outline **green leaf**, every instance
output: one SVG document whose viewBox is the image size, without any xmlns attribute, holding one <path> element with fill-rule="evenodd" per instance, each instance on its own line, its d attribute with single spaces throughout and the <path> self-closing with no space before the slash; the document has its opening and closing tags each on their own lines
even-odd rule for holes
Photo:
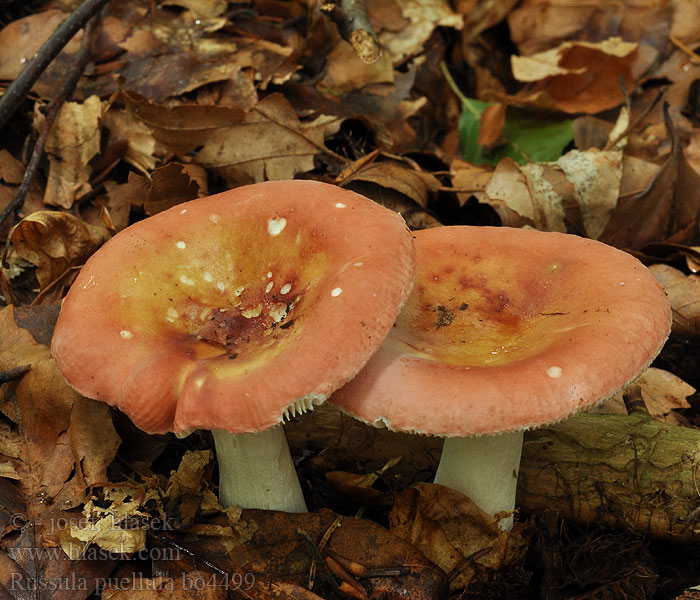
<svg viewBox="0 0 700 600">
<path fill-rule="evenodd" d="M 462 153 L 464 160 L 479 165 L 486 164 L 494 166 L 504 157 L 509 157 L 519 164 L 555 161 L 560 157 L 564 149 L 573 139 L 573 129 L 571 120 L 552 121 L 533 117 L 526 111 L 508 106 L 502 134 L 507 143 L 488 152 L 481 146 L 477 144 L 477 139 L 481 117 L 484 111 L 490 104 L 474 99 L 464 99 L 459 125 Z"/>
</svg>

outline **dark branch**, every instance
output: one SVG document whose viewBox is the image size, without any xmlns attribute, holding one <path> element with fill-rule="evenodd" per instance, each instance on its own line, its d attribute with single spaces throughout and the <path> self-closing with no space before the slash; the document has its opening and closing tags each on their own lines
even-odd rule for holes
<svg viewBox="0 0 700 600">
<path fill-rule="evenodd" d="M 56 95 L 46 107 L 45 119 L 35 144 L 21 183 L 13 199 L 0 215 L 0 227 L 9 216 L 21 208 L 28 193 L 44 152 L 45 145 L 52 126 L 64 101 L 70 97 L 78 82 L 86 66 L 89 56 L 89 40 L 93 22 L 92 20 L 86 29 L 80 48 L 66 77 L 61 88 Z"/>
<path fill-rule="evenodd" d="M 321 4 L 321 8 L 336 24 L 341 37 L 352 45 L 357 55 L 363 62 L 371 64 L 379 60 L 382 54 L 382 46 L 369 21 L 367 9 L 367 0 L 340 0 L 334 3 Z"/>
<path fill-rule="evenodd" d="M 31 88 L 52 61 L 70 40 L 109 0 L 85 0 L 54 32 L 38 51 L 8 88 L 0 100 L 0 129 L 2 129 L 15 111 L 21 104 Z"/>
</svg>

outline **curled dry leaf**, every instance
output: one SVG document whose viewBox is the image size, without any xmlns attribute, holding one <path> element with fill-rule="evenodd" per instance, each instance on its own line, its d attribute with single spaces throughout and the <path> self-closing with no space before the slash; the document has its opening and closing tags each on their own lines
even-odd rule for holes
<svg viewBox="0 0 700 600">
<path fill-rule="evenodd" d="M 46 142 L 46 150 L 50 163 L 49 172 L 44 201 L 49 205 L 70 208 L 77 197 L 86 193 L 92 189 L 89 182 L 91 169 L 88 163 L 100 150 L 100 124 L 103 106 L 97 96 L 91 96 L 83 102 L 66 102 L 62 105 L 52 126 Z M 41 129 L 45 119 L 36 104 L 34 126 L 37 131 Z"/>
<path fill-rule="evenodd" d="M 628 86 L 632 85 L 631 68 L 637 52 L 637 44 L 626 42 L 619 38 L 611 38 L 602 42 L 565 42 L 558 47 L 530 56 L 511 56 L 513 75 L 517 80 L 531 84 L 512 98 L 515 102 L 547 108 L 555 108 L 564 112 L 594 114 L 615 107 L 625 100 L 619 83 L 623 76 Z"/>
<path fill-rule="evenodd" d="M 395 504 L 389 516 L 390 528 L 393 533 L 415 545 L 446 572 L 450 574 L 450 588 L 455 589 L 464 587 L 474 578 L 475 570 L 469 559 L 474 555 L 474 562 L 489 569 L 497 570 L 521 558 L 518 546 L 525 546 L 516 529 L 509 534 L 498 527 L 500 517 L 488 515 L 482 511 L 466 496 L 450 488 L 435 484 L 420 484 L 406 490 L 397 496 Z"/>
<path fill-rule="evenodd" d="M 437 194 L 440 184 L 435 176 L 427 172 L 412 168 L 397 161 L 377 161 L 366 163 L 361 159 L 347 167 L 339 177 L 339 185 L 346 187 L 353 181 L 362 181 L 376 184 L 384 188 L 393 189 L 407 197 L 420 206 L 426 208 L 429 202 Z"/>
<path fill-rule="evenodd" d="M 645 406 L 652 417 L 664 422 L 683 426 L 686 422 L 678 417 L 677 413 L 672 412 L 676 409 L 685 409 L 690 407 L 686 399 L 697 390 L 672 373 L 658 368 L 650 367 L 635 379 L 629 386 L 638 386 Z M 600 405 L 587 410 L 586 412 L 609 414 L 628 414 L 623 398 L 624 391 L 620 391 Z"/>
<path fill-rule="evenodd" d="M 92 226 L 67 213 L 48 211 L 38 211 L 23 219 L 12 231 L 10 239 L 14 253 L 37 266 L 36 275 L 40 288 L 44 289 L 73 267 L 81 266 L 91 255 L 98 248 L 111 236 L 105 227 Z"/>
<path fill-rule="evenodd" d="M 700 276 L 695 274 L 687 275 L 670 265 L 656 264 L 649 267 L 651 271 L 663 287 L 667 294 L 672 307 L 673 315 L 672 334 L 687 339 L 697 339 L 700 334 Z"/>
</svg>

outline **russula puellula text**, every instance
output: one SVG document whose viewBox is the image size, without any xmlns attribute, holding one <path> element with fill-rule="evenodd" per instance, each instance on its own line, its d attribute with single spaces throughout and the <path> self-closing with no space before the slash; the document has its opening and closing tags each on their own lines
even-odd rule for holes
<svg viewBox="0 0 700 600">
<path fill-rule="evenodd" d="M 560 420 L 589 405 L 604 400 L 640 373 L 659 353 L 670 331 L 671 311 L 664 292 L 649 271 L 632 256 L 598 242 L 564 234 L 517 229 L 467 226 L 438 228 L 415 232 L 417 281 L 393 329 L 367 367 L 329 400 L 347 413 L 363 421 L 395 430 L 446 436 L 435 481 L 467 494 L 480 508 L 491 514 L 514 509 L 516 484 L 524 430 Z M 512 519 L 500 522 L 508 530 Z"/>
<path fill-rule="evenodd" d="M 83 395 L 109 403 L 126 413 L 138 427 L 149 433 L 185 432 L 195 428 L 213 429 L 220 469 L 220 497 L 222 504 L 300 512 L 306 509 L 281 425 L 284 419 L 314 407 L 358 372 L 388 333 L 411 287 L 414 274 L 414 255 L 411 236 L 401 217 L 362 196 L 330 185 L 311 181 L 280 181 L 252 185 L 184 203 L 137 223 L 117 234 L 89 259 L 64 300 L 52 342 L 52 352 L 67 381 Z"/>
</svg>

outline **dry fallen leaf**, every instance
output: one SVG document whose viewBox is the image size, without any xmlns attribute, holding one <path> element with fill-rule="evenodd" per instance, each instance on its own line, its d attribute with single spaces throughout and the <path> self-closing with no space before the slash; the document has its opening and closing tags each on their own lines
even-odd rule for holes
<svg viewBox="0 0 700 600">
<path fill-rule="evenodd" d="M 254 532 L 248 543 L 240 543 L 237 536 L 222 537 L 178 538 L 177 542 L 186 546 L 196 559 L 207 560 L 216 568 L 232 577 L 242 577 L 244 582 L 253 581 L 246 590 L 250 597 L 262 600 L 300 597 L 293 594 L 287 595 L 297 586 L 308 589 L 310 569 L 313 561 L 315 566 L 313 593 L 326 597 L 325 591 L 332 592 L 337 586 L 321 559 L 328 551 L 364 566 L 365 570 L 376 572 L 373 576 L 356 580 L 372 598 L 426 600 L 444 599 L 447 585 L 445 574 L 412 545 L 391 534 L 388 530 L 371 521 L 340 516 L 325 510 L 314 513 L 294 514 L 273 511 L 243 510 L 241 519 Z M 189 572 L 193 567 L 190 559 L 183 555 L 178 563 L 168 562 L 167 567 L 174 577 L 180 571 Z M 229 523 L 219 517 L 214 521 L 225 525 Z"/>
<path fill-rule="evenodd" d="M 103 107 L 98 96 L 91 96 L 82 103 L 76 102 L 66 102 L 62 105 L 52 126 L 46 142 L 46 150 L 50 163 L 48 179 L 44 201 L 50 205 L 71 208 L 75 200 L 92 189 L 89 181 L 91 174 L 89 162 L 100 150 L 100 124 Z M 40 130 L 45 119 L 37 103 L 34 124 L 35 129 Z"/>
<path fill-rule="evenodd" d="M 235 585 L 226 586 L 224 577 L 215 575 L 204 571 L 191 571 L 175 577 L 165 575 L 151 579 L 136 576 L 133 572 L 131 577 L 111 578 L 107 580 L 100 596 L 101 600 L 224 600 L 229 597 L 228 587 L 235 589 Z"/>
<path fill-rule="evenodd" d="M 556 48 L 530 56 L 511 56 L 513 75 L 519 81 L 530 82 L 529 86 L 514 96 L 512 101 L 547 108 L 554 108 L 569 113 L 583 112 L 593 114 L 612 108 L 620 104 L 625 99 L 619 85 L 622 76 L 631 87 L 631 68 L 637 52 L 637 44 L 626 42 L 619 38 L 611 38 L 602 42 L 566 42 Z"/>
<path fill-rule="evenodd" d="M 2 446 L 15 449 L 12 453 L 19 456 L 5 458 L 21 476 L 19 486 L 26 499 L 31 518 L 37 520 L 37 531 L 49 524 L 40 522 L 42 515 L 75 507 L 83 501 L 89 487 L 103 483 L 106 479 L 106 469 L 116 453 L 119 440 L 112 424 L 108 406 L 83 398 L 69 387 L 58 370 L 47 346 L 35 341 L 31 333 L 15 324 L 17 309 L 9 306 L 0 312 L 0 371 L 24 364 L 31 364 L 32 368 L 15 386 L 3 386 L 0 408 L 7 418 L 15 424 L 22 441 L 19 445 L 15 434 L 10 431 L 5 432 L 9 437 Z"/>
<path fill-rule="evenodd" d="M 700 276 L 695 274 L 687 275 L 670 265 L 656 264 L 649 267 L 651 271 L 665 290 L 673 311 L 673 318 L 672 333 L 682 338 L 689 339 L 696 339 L 700 334 Z"/>
<path fill-rule="evenodd" d="M 700 186 L 700 176 L 688 163 L 682 151 L 680 141 L 667 112 L 666 122 L 672 143 L 672 154 L 658 171 L 649 186 L 638 193 L 620 197 L 617 205 L 600 237 L 601 241 L 620 248 L 639 249 L 648 244 L 658 242 L 668 242 L 692 244 L 700 240 L 699 224 L 700 206 L 700 196 L 696 193 Z"/>
<path fill-rule="evenodd" d="M 690 408 L 686 398 L 696 392 L 694 388 L 675 375 L 667 371 L 650 366 L 629 385 L 638 386 L 645 406 L 652 417 L 658 420 L 682 426 L 686 424 L 686 420 L 680 419 L 673 409 L 683 409 Z M 600 405 L 593 407 L 585 412 L 608 414 L 629 414 L 623 399 L 624 391 L 620 391 Z"/>
<path fill-rule="evenodd" d="M 466 496 L 450 488 L 435 484 L 420 484 L 406 490 L 397 496 L 394 507 L 389 516 L 391 532 L 414 544 L 446 572 L 450 574 L 450 586 L 452 590 L 467 586 L 475 574 L 475 569 L 468 559 L 474 555 L 474 562 L 483 567 L 496 570 L 520 559 L 518 545 L 524 545 L 515 527 L 513 532 L 507 533 L 498 527 L 500 517 L 488 515 L 482 511 Z"/>
<path fill-rule="evenodd" d="M 58 9 L 53 8 L 13 21 L 0 31 L 0 80 L 14 80 L 58 26 L 67 18 L 68 13 Z M 63 81 L 68 70 L 73 56 L 79 49 L 82 36 L 81 29 L 68 43 L 53 61 L 33 87 L 33 92 L 37 93 L 43 98 L 52 98 L 56 91 L 58 84 Z"/>
<path fill-rule="evenodd" d="M 151 174 L 150 182 L 144 177 L 134 174 L 130 174 L 128 183 L 121 186 L 120 193 L 127 197 L 130 203 L 143 206 L 148 215 L 152 215 L 184 202 L 205 196 L 207 191 L 206 171 L 197 165 L 171 162 L 163 166 L 156 168 Z"/>
<path fill-rule="evenodd" d="M 14 253 L 37 266 L 36 275 L 40 288 L 44 289 L 63 275 L 71 268 L 80 266 L 111 236 L 107 228 L 89 225 L 67 213 L 48 211 L 38 211 L 25 218 L 13 229 L 10 239 Z"/>
<path fill-rule="evenodd" d="M 275 93 L 268 96 L 242 118 L 240 123 L 214 131 L 194 158 L 197 163 L 208 168 L 222 169 L 231 183 L 242 175 L 255 182 L 293 178 L 295 174 L 313 169 L 315 156 L 324 151 L 324 136 L 325 124 L 309 125 L 301 123 L 289 102 L 280 94 Z"/>
</svg>

